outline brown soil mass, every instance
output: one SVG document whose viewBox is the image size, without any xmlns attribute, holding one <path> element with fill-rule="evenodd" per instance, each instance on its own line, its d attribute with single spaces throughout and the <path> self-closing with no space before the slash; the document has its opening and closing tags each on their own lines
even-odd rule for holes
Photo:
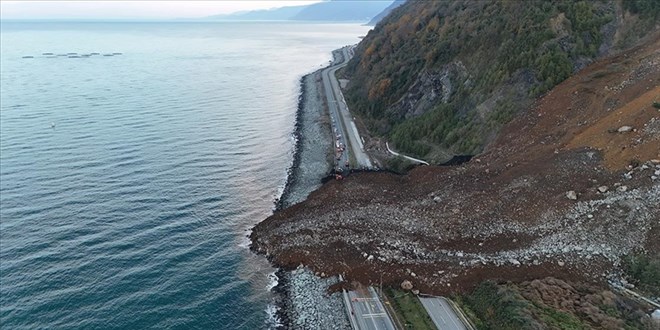
<svg viewBox="0 0 660 330">
<path fill-rule="evenodd" d="M 420 166 L 403 177 L 383 172 L 354 174 L 342 181 L 330 181 L 310 195 L 306 201 L 276 213 L 255 227 L 252 236 L 253 250 L 265 254 L 281 267 L 292 268 L 302 264 L 327 275 L 343 274 L 345 278 L 367 284 L 398 284 L 407 279 L 424 292 L 439 294 L 468 289 L 486 279 L 530 280 L 551 276 L 562 280 L 601 283 L 616 274 L 621 256 L 639 249 L 658 254 L 660 230 L 660 112 L 652 106 L 654 101 L 660 101 L 660 39 L 656 37 L 644 45 L 595 63 L 562 83 L 507 125 L 483 154 L 466 164 L 455 167 Z M 578 199 L 566 198 L 573 191 Z"/>
</svg>

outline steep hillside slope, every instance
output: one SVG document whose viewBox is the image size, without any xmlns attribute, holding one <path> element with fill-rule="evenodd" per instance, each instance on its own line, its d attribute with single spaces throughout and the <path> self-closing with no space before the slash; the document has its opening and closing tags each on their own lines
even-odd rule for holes
<svg viewBox="0 0 660 330">
<path fill-rule="evenodd" d="M 324 275 L 343 274 L 345 278 L 366 284 L 382 282 L 396 287 L 406 279 L 423 292 L 445 294 L 468 291 L 477 286 L 481 288 L 466 297 L 465 305 L 484 318 L 485 327 L 522 329 L 545 323 L 545 328 L 611 328 L 650 329 L 642 312 L 627 310 L 605 291 L 607 281 L 638 281 L 649 293 L 660 291 L 660 166 L 660 38 L 656 36 L 643 45 L 595 62 L 555 87 L 505 126 L 483 154 L 460 166 L 446 167 L 427 166 L 416 168 L 404 177 L 384 172 L 354 174 L 342 181 L 330 181 L 310 195 L 306 201 L 276 213 L 255 227 L 251 236 L 254 250 L 267 254 L 278 266 L 295 268 L 301 263 Z M 521 284 L 508 295 L 505 289 L 478 285 L 488 279 Z M 655 261 L 651 268 L 648 262 L 629 262 L 630 256 L 638 254 Z M 527 300 L 527 308 L 518 301 Z M 631 275 L 622 275 L 625 268 Z"/>
<path fill-rule="evenodd" d="M 614 1 L 533 0 L 527 1 L 479 1 L 458 0 L 454 1 L 408 1 L 377 25 L 357 47 L 355 55 L 343 74 L 351 80 L 345 92 L 346 98 L 353 110 L 360 114 L 371 132 L 385 136 L 399 150 L 440 162 L 444 151 L 457 154 L 472 154 L 480 152 L 492 139 L 500 127 L 529 106 L 534 99 L 598 58 L 634 44 L 642 37 L 658 30 L 660 2 L 648 0 Z"/>
</svg>

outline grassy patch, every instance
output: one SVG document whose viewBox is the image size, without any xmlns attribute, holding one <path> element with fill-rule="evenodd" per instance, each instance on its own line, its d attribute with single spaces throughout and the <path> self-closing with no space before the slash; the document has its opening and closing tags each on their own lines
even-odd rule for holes
<svg viewBox="0 0 660 330">
<path fill-rule="evenodd" d="M 557 329 L 574 330 L 591 329 L 581 321 L 574 315 L 563 312 L 552 308 L 535 305 L 540 313 L 540 317 L 544 324 L 550 328 Z"/>
<path fill-rule="evenodd" d="M 465 296 L 453 296 L 451 299 L 457 304 L 462 311 L 464 315 L 468 318 L 477 329 L 485 329 L 486 327 L 483 321 L 478 317 L 476 312 L 472 310 L 471 305 L 464 300 Z"/>
<path fill-rule="evenodd" d="M 390 301 L 392 302 L 392 306 L 401 320 L 405 323 L 406 328 L 411 329 L 436 329 L 436 328 L 420 301 L 416 296 L 409 292 L 393 289 L 386 289 L 385 293 Z"/>
<path fill-rule="evenodd" d="M 623 266 L 624 270 L 631 280 L 637 287 L 637 288 L 645 293 L 655 296 L 660 296 L 660 257 L 658 256 L 653 257 L 646 255 L 636 254 L 638 255 L 630 255 L 623 259 Z"/>
<path fill-rule="evenodd" d="M 472 317 L 475 324 L 479 329 L 522 329 L 533 328 L 536 322 L 534 321 L 528 308 L 532 305 L 527 301 L 514 290 L 505 286 L 499 286 L 492 282 L 483 282 L 470 294 L 459 300 L 465 310 L 469 310 L 468 314 Z"/>
<path fill-rule="evenodd" d="M 524 298 L 516 285 L 498 285 L 492 282 L 482 282 L 472 293 L 451 297 L 461 308 L 466 316 L 470 319 L 477 329 L 560 329 L 575 330 L 592 329 L 596 323 L 592 323 L 591 316 L 604 314 L 622 321 L 622 329 L 650 329 L 647 317 L 633 301 L 618 297 L 611 303 L 597 305 L 597 308 L 575 313 L 554 308 L 538 301 L 531 301 Z M 639 269 L 648 269 L 649 262 L 635 257 L 634 261 Z M 583 297 L 595 293 L 588 290 L 580 293 Z"/>
</svg>

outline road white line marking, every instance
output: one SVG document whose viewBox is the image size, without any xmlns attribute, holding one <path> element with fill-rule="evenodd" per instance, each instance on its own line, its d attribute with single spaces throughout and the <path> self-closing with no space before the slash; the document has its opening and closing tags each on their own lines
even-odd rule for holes
<svg viewBox="0 0 660 330">
<path fill-rule="evenodd" d="M 447 324 L 446 320 L 445 319 L 441 314 L 435 313 L 434 314 L 439 317 L 440 317 L 441 320 L 443 324 Z M 431 300 L 430 302 L 432 307 L 436 307 L 434 306 L 435 304 L 433 303 L 438 303 L 434 300 Z M 441 307 L 443 306 L 438 306 Z M 438 309 L 439 311 L 439 308 Z"/>
<path fill-rule="evenodd" d="M 451 316 L 450 318 L 451 320 L 454 325 L 457 329 L 461 329 L 460 328 L 453 318 Z M 443 309 L 447 315 L 451 315 L 445 308 L 443 303 L 442 305 L 441 303 L 441 305 Z"/>
</svg>

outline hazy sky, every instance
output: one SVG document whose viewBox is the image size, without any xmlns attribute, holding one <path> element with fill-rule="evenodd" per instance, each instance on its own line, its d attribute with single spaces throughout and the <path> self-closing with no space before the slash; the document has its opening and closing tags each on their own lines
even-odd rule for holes
<svg viewBox="0 0 660 330">
<path fill-rule="evenodd" d="M 2 1 L 0 3 L 0 17 L 4 19 L 54 19 L 77 18 L 88 19 L 107 18 L 111 19 L 146 18 L 156 19 L 175 18 L 194 18 L 239 11 L 280 7 L 284 6 L 301 5 L 317 2 L 320 0 L 312 1 L 301 0 L 297 1 L 254 1 L 250 0 L 238 1 L 111 1 Z"/>
</svg>

